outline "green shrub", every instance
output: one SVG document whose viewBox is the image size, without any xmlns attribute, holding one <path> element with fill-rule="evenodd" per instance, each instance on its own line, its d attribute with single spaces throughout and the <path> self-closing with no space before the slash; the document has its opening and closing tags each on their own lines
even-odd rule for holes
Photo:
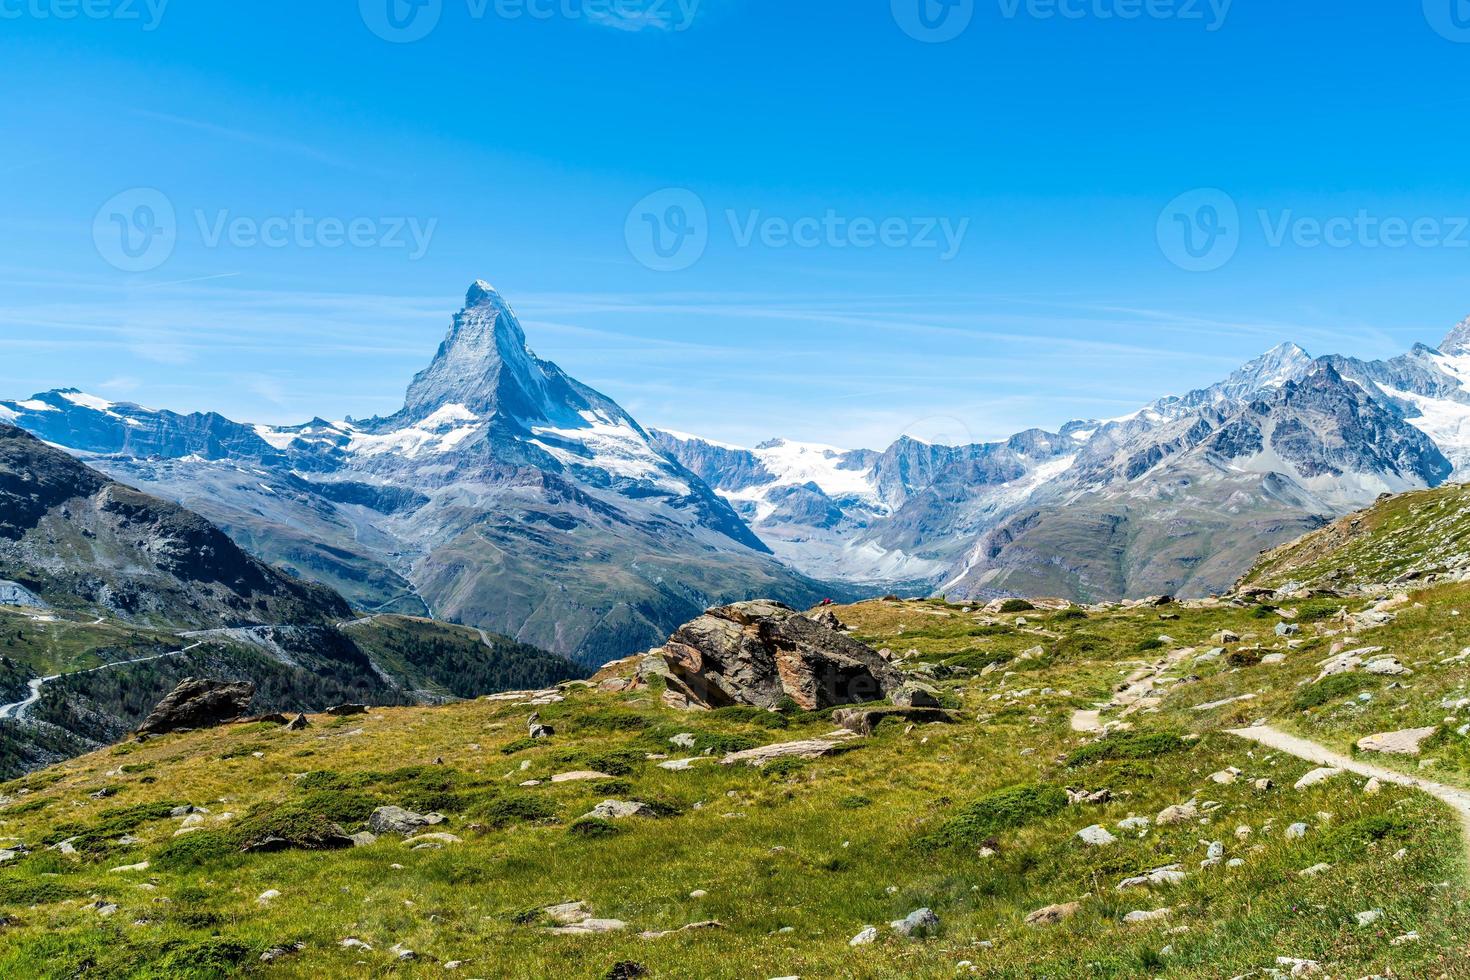
<svg viewBox="0 0 1470 980">
<path fill-rule="evenodd" d="M 152 858 L 152 864 L 160 869 L 176 871 L 190 870 L 213 864 L 239 854 L 239 846 L 231 834 L 220 831 L 196 831 L 181 837 L 172 838 L 161 846 Z"/>
<path fill-rule="evenodd" d="M 10 817 L 39 811 L 51 805 L 54 800 L 38 798 L 12 804 L 4 808 L 3 812 L 5 816 Z"/>
<path fill-rule="evenodd" d="M 649 727 L 650 721 L 646 716 L 630 711 L 618 709 L 608 709 L 599 711 L 589 711 L 576 718 L 571 726 L 572 730 L 581 731 L 639 731 Z"/>
<path fill-rule="evenodd" d="M 594 817 L 582 817 L 573 822 L 568 828 L 568 833 L 577 836 L 592 838 L 608 837 L 620 833 L 620 828 L 609 821 Z"/>
<path fill-rule="evenodd" d="M 308 791 L 325 790 L 340 791 L 361 788 L 380 778 L 381 774 L 365 772 L 342 774 L 332 770 L 321 770 L 308 773 L 295 783 L 299 789 Z"/>
<path fill-rule="evenodd" d="M 1060 787 L 1041 784 L 1020 784 L 997 790 L 966 805 L 934 832 L 918 841 L 920 848 L 927 850 L 952 847 L 977 848 L 998 832 L 1016 829 L 1064 810 L 1068 805 L 1068 794 Z"/>
<path fill-rule="evenodd" d="M 110 846 L 111 839 L 127 833 L 148 822 L 167 818 L 173 809 L 185 804 L 175 801 L 161 801 L 107 809 L 101 812 L 94 824 L 66 823 L 56 825 L 43 840 L 48 845 L 72 838 L 77 838 L 73 845 L 79 850 L 104 850 Z"/>
<path fill-rule="evenodd" d="M 64 882 L 50 878 L 36 878 L 12 876 L 0 878 L 0 906 L 24 906 L 49 904 L 76 898 L 81 894 L 80 890 Z"/>
<path fill-rule="evenodd" d="M 852 795 L 843 798 L 838 801 L 838 806 L 844 809 L 859 809 L 871 806 L 873 802 L 869 797 L 861 795 Z"/>
<path fill-rule="evenodd" d="M 501 747 L 500 752 L 506 755 L 513 755 L 526 750 L 536 747 L 541 744 L 544 744 L 544 740 L 539 740 L 526 737 L 521 737 Z"/>
<path fill-rule="evenodd" d="M 999 613 L 1017 613 L 1031 611 L 1036 608 L 1030 601 L 1020 598 L 1011 598 L 1005 600 L 999 605 Z"/>
<path fill-rule="evenodd" d="M 1375 683 L 1371 676 L 1351 673 L 1334 675 L 1299 689 L 1293 699 L 1293 706 L 1296 710 L 1303 711 L 1331 702 L 1350 698 Z"/>
<path fill-rule="evenodd" d="M 1082 747 L 1074 752 L 1067 760 L 1067 767 L 1074 768 L 1107 760 L 1135 760 L 1152 758 L 1185 750 L 1190 746 L 1179 733 L 1169 731 L 1161 732 L 1121 732 L 1112 734 L 1101 740 Z"/>
<path fill-rule="evenodd" d="M 1135 646 L 1135 650 L 1139 652 L 1147 652 L 1160 649 L 1164 647 L 1165 643 L 1156 637 L 1146 639 L 1141 641 Z"/>
<path fill-rule="evenodd" d="M 216 937 L 207 939 L 174 944 L 150 967 L 149 976 L 183 979 L 223 978 L 236 975 L 243 966 L 259 954 L 250 946 L 238 941 Z"/>
<path fill-rule="evenodd" d="M 1053 617 L 1055 621 L 1063 621 L 1084 620 L 1088 618 L 1087 614 L 1084 610 L 1073 607 L 1059 610 Z"/>
<path fill-rule="evenodd" d="M 538 822 L 555 819 L 557 815 L 557 807 L 547 798 L 524 793 L 507 793 L 491 799 L 470 814 L 477 820 L 497 829 L 516 823 Z"/>
<path fill-rule="evenodd" d="M 612 776 L 627 776 L 632 774 L 645 762 L 645 752 L 634 749 L 618 749 L 605 751 L 562 750 L 552 758 L 556 764 L 572 769 L 602 772 Z"/>
</svg>

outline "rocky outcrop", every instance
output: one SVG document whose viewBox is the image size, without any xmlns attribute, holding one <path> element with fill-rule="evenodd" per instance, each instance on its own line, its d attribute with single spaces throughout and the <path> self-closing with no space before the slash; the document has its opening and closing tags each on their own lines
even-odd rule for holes
<svg viewBox="0 0 1470 980">
<path fill-rule="evenodd" d="M 882 700 L 902 687 L 903 676 L 871 648 L 778 602 L 759 600 L 714 608 L 677 630 L 661 650 L 654 652 L 665 667 L 666 699 L 680 706 L 707 708 L 742 704 L 775 709 L 787 698 L 805 711 Z"/>
<path fill-rule="evenodd" d="M 160 734 L 182 730 L 212 727 L 244 716 L 255 694 L 255 685 L 247 682 L 232 683 L 200 678 L 186 678 L 159 702 L 138 729 L 138 734 Z"/>
</svg>

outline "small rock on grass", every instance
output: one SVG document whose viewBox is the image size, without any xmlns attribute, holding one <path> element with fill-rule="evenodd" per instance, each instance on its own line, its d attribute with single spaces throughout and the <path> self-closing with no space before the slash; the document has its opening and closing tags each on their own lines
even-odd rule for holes
<svg viewBox="0 0 1470 980">
<path fill-rule="evenodd" d="M 1048 906 L 1037 910 L 1026 916 L 1025 923 L 1032 926 L 1054 925 L 1074 916 L 1080 911 L 1081 905 L 1078 901 Z"/>
<path fill-rule="evenodd" d="M 940 919 L 930 908 L 921 908 L 912 912 L 903 919 L 891 922 L 890 926 L 895 933 L 910 938 L 922 938 L 936 935 L 940 927 Z"/>
<path fill-rule="evenodd" d="M 849 946 L 853 947 L 871 944 L 877 940 L 878 936 L 878 930 L 873 926 L 865 926 L 859 933 L 849 940 Z"/>
</svg>

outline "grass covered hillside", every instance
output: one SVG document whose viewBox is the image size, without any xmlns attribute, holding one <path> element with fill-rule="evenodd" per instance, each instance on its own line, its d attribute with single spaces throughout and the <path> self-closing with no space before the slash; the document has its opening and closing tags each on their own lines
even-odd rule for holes
<svg viewBox="0 0 1470 980">
<path fill-rule="evenodd" d="M 1385 497 L 1373 507 L 1345 517 L 1319 530 L 1265 554 L 1243 579 L 1243 585 L 1275 587 L 1294 582 L 1323 585 L 1417 580 L 1470 568 L 1470 487 L 1457 483 L 1430 490 Z"/>
<path fill-rule="evenodd" d="M 125 737 L 186 676 L 250 682 L 256 686 L 254 711 L 317 711 L 346 702 L 385 704 L 434 703 L 514 688 L 549 684 L 586 673 L 565 659 L 503 637 L 463 627 L 400 616 L 374 616 L 335 627 L 260 627 L 179 633 L 75 613 L 0 607 L 0 704 L 13 707 L 0 721 L 0 776 L 9 777 Z M 37 700 L 17 710 L 33 678 L 47 678 Z"/>
<path fill-rule="evenodd" d="M 1344 772 L 1302 780 L 1316 765 L 1229 733 L 1259 719 L 1349 752 L 1360 733 L 1436 721 L 1424 752 L 1435 778 L 1470 786 L 1458 722 L 1470 714 L 1440 704 L 1470 682 L 1457 608 L 1470 609 L 1470 587 L 1451 585 L 1401 598 L 1308 599 L 1032 610 L 997 613 L 935 601 L 875 601 L 834 610 L 859 638 L 893 651 L 907 672 L 933 680 L 955 723 L 881 722 L 870 736 L 836 736 L 829 713 L 735 708 L 692 714 L 664 707 L 657 687 L 614 692 L 636 661 L 558 691 L 429 707 L 386 707 L 349 717 L 313 716 L 306 730 L 245 724 L 120 744 L 0 786 L 0 836 L 13 855 L 0 866 L 0 976 L 33 976 L 524 977 L 1230 977 L 1268 970 L 1326 976 L 1470 977 L 1465 838 L 1453 808 L 1417 790 Z M 1336 646 L 1383 645 L 1415 673 L 1395 676 L 1350 669 L 1354 689 L 1323 693 L 1312 682 Z M 825 755 L 750 765 L 729 754 L 802 739 L 826 740 Z M 445 820 L 357 837 L 384 805 Z M 908 938 L 889 925 L 926 908 L 933 911 Z M 528 738 L 534 718 L 550 737 Z"/>
</svg>

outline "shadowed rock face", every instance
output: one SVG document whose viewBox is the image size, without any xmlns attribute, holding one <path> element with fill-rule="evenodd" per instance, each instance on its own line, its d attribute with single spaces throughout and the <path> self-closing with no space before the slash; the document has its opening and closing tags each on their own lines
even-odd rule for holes
<svg viewBox="0 0 1470 980">
<path fill-rule="evenodd" d="M 138 729 L 140 734 L 161 734 L 180 730 L 212 727 L 244 715 L 254 697 L 255 685 L 247 682 L 230 683 L 200 678 L 186 678 L 158 704 Z"/>
<path fill-rule="evenodd" d="M 677 630 L 663 648 L 669 693 L 689 706 L 712 708 L 739 704 L 773 708 L 788 697 L 805 710 L 881 700 L 900 687 L 903 677 L 871 648 L 778 602 L 759 600 L 714 608 Z"/>
</svg>

